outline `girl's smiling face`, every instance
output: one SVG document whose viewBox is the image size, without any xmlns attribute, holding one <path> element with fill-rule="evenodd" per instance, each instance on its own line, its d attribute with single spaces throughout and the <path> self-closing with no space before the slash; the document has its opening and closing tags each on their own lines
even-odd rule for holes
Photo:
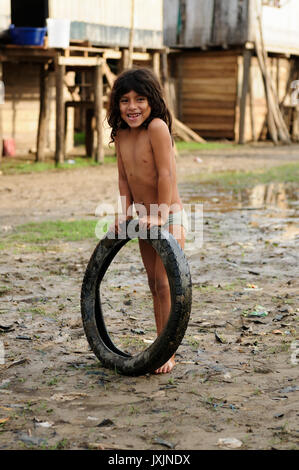
<svg viewBox="0 0 299 470">
<path fill-rule="evenodd" d="M 120 114 L 122 119 L 127 123 L 130 128 L 136 128 L 140 126 L 147 120 L 151 113 L 151 108 L 148 101 L 147 97 L 144 96 L 137 93 L 133 90 L 123 95 L 120 99 L 119 104 Z"/>
</svg>

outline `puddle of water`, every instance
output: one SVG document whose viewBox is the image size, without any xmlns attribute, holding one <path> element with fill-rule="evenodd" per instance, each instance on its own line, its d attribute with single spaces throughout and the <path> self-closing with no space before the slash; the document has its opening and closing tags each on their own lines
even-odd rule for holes
<svg viewBox="0 0 299 470">
<path fill-rule="evenodd" d="M 293 184 L 281 183 L 258 184 L 254 187 L 241 190 L 237 193 L 219 191 L 206 185 L 197 186 L 196 184 L 189 183 L 181 185 L 180 190 L 182 198 L 184 204 L 203 204 L 203 217 L 209 219 L 219 218 L 221 214 L 231 213 L 230 220 L 222 220 L 221 225 L 223 229 L 230 227 L 230 232 L 238 233 L 240 237 L 242 232 L 243 238 L 250 227 L 255 229 L 271 242 L 290 241 L 296 239 L 299 235 L 299 216 L 298 212 L 299 206 L 298 201 L 299 191 Z M 247 221 L 241 222 L 244 214 Z"/>
<path fill-rule="evenodd" d="M 199 189 L 197 185 L 188 183 L 180 185 L 180 190 L 184 204 L 202 203 L 207 211 L 227 212 L 239 209 L 256 209 L 275 208 L 281 210 L 295 209 L 299 206 L 298 197 L 298 191 L 293 186 L 286 183 L 279 183 L 259 184 L 252 188 L 241 190 L 236 194 L 212 190 L 206 186 L 201 185 Z"/>
</svg>

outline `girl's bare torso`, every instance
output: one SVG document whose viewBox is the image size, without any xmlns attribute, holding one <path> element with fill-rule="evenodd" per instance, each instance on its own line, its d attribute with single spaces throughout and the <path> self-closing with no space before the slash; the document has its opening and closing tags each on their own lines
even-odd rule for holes
<svg viewBox="0 0 299 470">
<path fill-rule="evenodd" d="M 118 140 L 119 150 L 125 171 L 132 198 L 138 213 L 138 204 L 142 204 L 149 214 L 151 204 L 159 204 L 158 185 L 159 175 L 157 169 L 155 158 L 147 130 L 141 128 L 137 133 L 132 133 L 129 129 L 125 129 L 118 132 Z M 182 206 L 177 186 L 176 165 L 174 152 L 172 147 L 169 163 L 171 175 L 171 187 L 169 188 L 171 193 L 170 212 L 179 210 Z M 157 154 L 156 158 L 160 158 Z"/>
</svg>

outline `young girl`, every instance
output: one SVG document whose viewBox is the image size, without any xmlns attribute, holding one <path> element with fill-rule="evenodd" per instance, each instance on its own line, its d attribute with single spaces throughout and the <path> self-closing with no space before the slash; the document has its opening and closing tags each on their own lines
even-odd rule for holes
<svg viewBox="0 0 299 470">
<path fill-rule="evenodd" d="M 183 249 L 187 227 L 187 220 L 177 188 L 175 161 L 171 131 L 172 119 L 164 100 L 162 90 L 159 81 L 150 69 L 139 68 L 125 71 L 116 79 L 111 94 L 107 119 L 112 129 L 111 138 L 115 144 L 118 164 L 119 190 L 122 201 L 122 215 L 118 216 L 113 229 L 117 233 L 119 223 L 132 217 L 131 207 L 134 202 L 139 219 L 140 228 L 149 229 L 154 226 L 160 226 L 172 233 Z M 168 320 L 171 306 L 170 291 L 167 275 L 162 261 L 155 251 L 145 240 L 139 239 L 139 245 L 142 259 L 147 273 L 149 285 L 153 298 L 157 335 L 161 333 Z M 175 364 L 174 356 L 155 372 L 166 373 L 171 371 Z M 153 211 L 153 207 L 159 207 L 159 210 Z"/>
</svg>

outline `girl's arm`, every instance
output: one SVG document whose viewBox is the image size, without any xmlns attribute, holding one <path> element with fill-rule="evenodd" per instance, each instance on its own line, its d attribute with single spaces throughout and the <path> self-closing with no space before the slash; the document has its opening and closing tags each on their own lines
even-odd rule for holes
<svg viewBox="0 0 299 470">
<path fill-rule="evenodd" d="M 122 160 L 121 154 L 118 141 L 117 138 L 115 142 L 117 158 L 118 172 L 118 181 L 119 191 L 121 199 L 122 209 L 122 215 L 128 218 L 132 218 L 132 206 L 133 200 L 131 192 L 129 187 L 127 178 Z"/>
<path fill-rule="evenodd" d="M 160 222 L 162 225 L 166 223 L 169 213 L 169 209 L 172 198 L 172 143 L 170 134 L 166 123 L 162 120 L 157 118 L 152 120 L 148 127 L 148 131 L 157 171 L 158 204 L 160 207 L 161 211 L 159 211 L 160 215 Z"/>
</svg>

